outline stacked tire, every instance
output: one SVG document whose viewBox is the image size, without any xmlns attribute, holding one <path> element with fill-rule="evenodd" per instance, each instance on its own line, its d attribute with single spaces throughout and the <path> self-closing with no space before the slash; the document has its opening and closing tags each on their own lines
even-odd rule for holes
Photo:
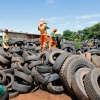
<svg viewBox="0 0 100 100">
<path fill-rule="evenodd" d="M 79 100 L 99 100 L 100 96 L 99 91 L 99 78 L 100 70 L 99 72 L 100 62 L 100 50 L 94 47 L 84 47 L 85 45 L 82 48 L 78 49 L 75 48 L 75 44 L 71 41 L 61 41 L 61 43 L 59 39 L 60 44 L 60 48 L 51 48 L 51 50 L 45 49 L 47 50 L 41 51 L 40 45 L 40 41 L 39 39 L 25 40 L 20 40 L 22 39 L 14 40 L 15 39 L 11 40 L 11 44 L 9 50 L 5 51 L 1 45 L 0 54 L 0 84 L 2 84 L 8 90 L 10 98 L 13 98 L 17 96 L 22 93 L 26 93 L 33 92 L 39 89 L 45 90 L 51 93 L 55 94 L 59 94 L 63 93 L 67 91 L 72 95 L 76 95 Z M 97 43 L 99 43 L 98 40 Z"/>
</svg>

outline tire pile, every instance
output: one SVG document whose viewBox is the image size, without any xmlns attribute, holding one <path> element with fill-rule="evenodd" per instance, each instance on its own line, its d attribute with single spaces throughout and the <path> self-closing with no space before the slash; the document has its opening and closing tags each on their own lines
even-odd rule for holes
<svg viewBox="0 0 100 100">
<path fill-rule="evenodd" d="M 16 40 L 14 39 L 10 41 L 11 43 L 10 47 L 8 51 L 4 51 L 4 50 L 1 43 L 0 46 L 0 84 L 2 84 L 8 90 L 10 98 L 13 98 L 17 96 L 21 93 L 26 93 L 33 92 L 39 89 L 46 90 L 51 93 L 55 94 L 59 94 L 64 92 L 67 91 L 73 95 L 77 96 L 79 100 L 100 100 L 100 91 L 99 87 L 100 83 L 100 67 L 100 61 L 99 40 L 95 42 L 95 44 L 91 46 L 87 46 L 87 42 L 82 43 L 83 46 L 79 49 L 75 49 L 75 44 L 71 41 L 61 41 L 57 48 L 51 48 L 51 50 L 48 50 L 48 44 L 46 47 L 47 48 L 45 51 L 41 51 L 39 39 L 27 40 Z"/>
</svg>

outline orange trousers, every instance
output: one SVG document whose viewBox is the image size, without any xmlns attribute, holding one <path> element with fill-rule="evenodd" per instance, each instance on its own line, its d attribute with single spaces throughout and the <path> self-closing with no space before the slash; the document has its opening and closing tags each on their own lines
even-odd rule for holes
<svg viewBox="0 0 100 100">
<path fill-rule="evenodd" d="M 56 45 L 57 45 L 55 40 L 53 40 L 55 39 L 51 37 L 51 47 L 56 47 Z"/>
<path fill-rule="evenodd" d="M 46 46 L 46 44 L 48 37 L 47 35 L 42 35 L 41 33 L 40 38 L 40 46 L 45 48 Z"/>
</svg>

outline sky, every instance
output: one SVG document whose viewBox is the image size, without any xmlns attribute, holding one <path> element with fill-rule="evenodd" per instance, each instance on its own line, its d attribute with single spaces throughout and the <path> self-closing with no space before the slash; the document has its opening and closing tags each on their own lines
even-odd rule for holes
<svg viewBox="0 0 100 100">
<path fill-rule="evenodd" d="M 58 30 L 57 34 L 58 33 L 60 33 L 62 34 L 64 30 L 68 29 L 72 31 L 75 31 L 83 29 L 87 27 L 89 27 L 99 22 L 100 22 L 100 0 L 0 0 L 0 29 L 4 29 L 6 28 L 9 30 L 18 31 L 35 33 L 36 34 L 40 34 L 37 27 L 38 27 L 40 20 L 40 19 L 44 19 L 46 23 L 47 22 L 50 29 L 47 30 L 48 34 L 54 29 L 52 28 L 57 28 Z"/>
</svg>

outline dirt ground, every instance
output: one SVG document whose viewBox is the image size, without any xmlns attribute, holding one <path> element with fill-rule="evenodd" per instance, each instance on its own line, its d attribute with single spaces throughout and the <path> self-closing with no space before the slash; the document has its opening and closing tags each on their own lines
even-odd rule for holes
<svg viewBox="0 0 100 100">
<path fill-rule="evenodd" d="M 75 96 L 71 96 L 67 93 L 68 94 L 59 94 L 57 95 L 49 93 L 45 91 L 39 90 L 37 90 L 37 91 L 33 93 L 21 94 L 18 96 L 12 99 L 9 100 L 78 100 Z"/>
</svg>

